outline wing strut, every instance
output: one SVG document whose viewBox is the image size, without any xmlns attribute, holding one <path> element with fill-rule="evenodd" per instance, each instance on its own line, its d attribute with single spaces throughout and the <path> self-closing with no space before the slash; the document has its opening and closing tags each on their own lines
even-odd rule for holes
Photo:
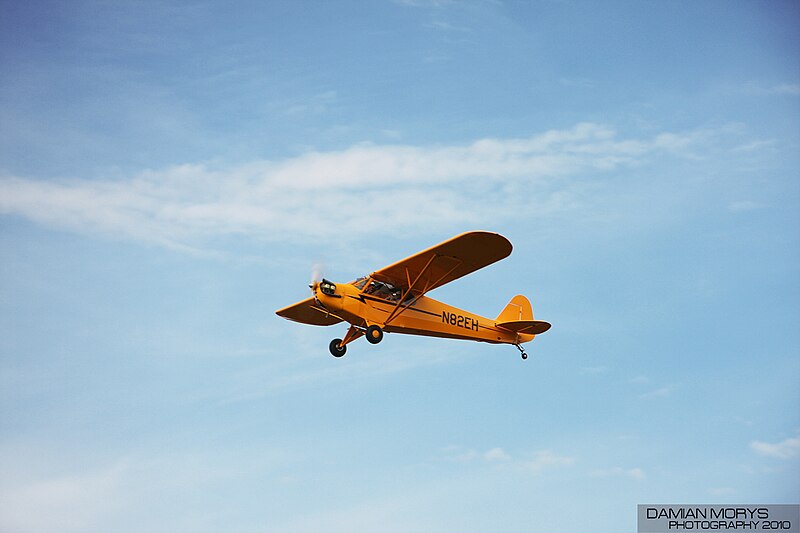
<svg viewBox="0 0 800 533">
<path fill-rule="evenodd" d="M 409 295 L 411 295 L 413 290 L 424 274 L 430 267 L 433 262 L 440 255 L 434 254 L 428 261 L 423 269 L 419 273 L 413 283 L 410 283 L 408 289 L 403 292 L 399 300 L 384 322 L 384 325 L 388 324 L 394 319 L 402 314 L 416 299 L 409 299 L 405 305 L 403 305 Z M 456 264 L 432 284 L 429 283 L 420 291 L 421 295 L 428 291 L 429 286 L 437 286 L 438 283 L 452 273 L 456 268 L 462 264 L 462 260 L 456 259 Z M 406 268 L 406 278 L 410 281 L 410 275 Z"/>
</svg>

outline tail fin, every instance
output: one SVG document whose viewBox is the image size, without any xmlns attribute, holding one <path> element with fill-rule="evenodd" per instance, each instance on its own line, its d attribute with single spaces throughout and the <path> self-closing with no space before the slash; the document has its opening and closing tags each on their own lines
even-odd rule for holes
<svg viewBox="0 0 800 533">
<path fill-rule="evenodd" d="M 496 325 L 503 328 L 517 333 L 531 336 L 541 334 L 548 330 L 551 326 L 548 322 L 535 320 L 530 302 L 524 295 L 518 295 L 513 297 L 496 319 Z M 524 338 L 521 342 L 527 342 Z"/>
<path fill-rule="evenodd" d="M 516 295 L 511 300 L 497 317 L 496 321 L 497 323 L 533 320 L 534 317 L 530 301 L 524 295 Z"/>
</svg>

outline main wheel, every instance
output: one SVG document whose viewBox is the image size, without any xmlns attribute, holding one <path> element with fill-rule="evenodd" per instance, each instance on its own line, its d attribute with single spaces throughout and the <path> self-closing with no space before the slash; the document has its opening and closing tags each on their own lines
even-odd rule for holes
<svg viewBox="0 0 800 533">
<path fill-rule="evenodd" d="M 372 344 L 376 344 L 380 343 L 383 338 L 383 332 L 380 326 L 372 325 L 367 328 L 366 333 L 366 337 L 368 341 Z"/>
<path fill-rule="evenodd" d="M 345 355 L 346 351 L 346 346 L 339 345 L 343 340 L 337 338 L 332 340 L 329 346 L 330 353 L 335 357 L 341 357 Z"/>
<path fill-rule="evenodd" d="M 525 360 L 528 358 L 528 357 L 527 353 L 523 352 L 521 355 L 522 359 Z"/>
</svg>

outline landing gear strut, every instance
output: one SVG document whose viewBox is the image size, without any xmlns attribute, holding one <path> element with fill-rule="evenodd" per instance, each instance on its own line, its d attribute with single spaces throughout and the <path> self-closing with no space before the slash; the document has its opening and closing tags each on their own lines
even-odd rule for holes
<svg viewBox="0 0 800 533">
<path fill-rule="evenodd" d="M 329 346 L 330 353 L 335 357 L 341 357 L 345 355 L 346 351 L 346 345 L 364 335 L 365 331 L 361 328 L 351 325 L 343 339 L 336 339 L 332 340 Z M 381 333 L 381 339 L 382 337 L 382 331 Z"/>
<path fill-rule="evenodd" d="M 528 355 L 525 351 L 520 344 L 515 344 L 514 346 L 520 351 L 522 359 L 525 360 L 527 359 Z"/>
<path fill-rule="evenodd" d="M 362 336 L 366 336 L 367 340 L 372 344 L 376 344 L 380 343 L 384 335 L 382 328 L 376 325 L 371 325 L 365 329 L 361 326 L 351 325 L 343 339 L 336 338 L 332 340 L 329 346 L 330 353 L 337 358 L 344 356 L 346 352 L 346 345 Z"/>
</svg>

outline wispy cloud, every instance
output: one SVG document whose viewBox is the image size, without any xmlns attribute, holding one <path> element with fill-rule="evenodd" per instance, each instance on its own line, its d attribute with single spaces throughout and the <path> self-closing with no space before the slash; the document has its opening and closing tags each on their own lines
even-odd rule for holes
<svg viewBox="0 0 800 533">
<path fill-rule="evenodd" d="M 642 480 L 646 478 L 644 471 L 640 468 L 632 468 L 612 467 L 614 468 L 592 470 L 590 474 L 591 477 L 602 477 L 600 478 L 615 477 L 630 478 L 636 480 Z"/>
<path fill-rule="evenodd" d="M 577 182 L 628 166 L 638 165 L 654 154 L 667 152 L 690 156 L 693 149 L 709 132 L 663 133 L 645 139 L 621 138 L 609 127 L 583 122 L 569 129 L 549 131 L 529 138 L 483 139 L 465 145 L 427 146 L 358 144 L 341 151 L 311 152 L 281 161 L 261 160 L 224 168 L 207 164 L 187 164 L 143 172 L 127 178 L 98 180 L 74 179 L 47 181 L 15 176 L 0 177 L 0 213 L 18 215 L 55 228 L 180 247 L 212 237 L 238 235 L 273 241 L 308 239 L 345 234 L 360 236 L 379 225 L 397 232 L 412 232 L 435 226 L 441 228 L 473 226 L 522 213 L 544 216 L 576 209 Z"/>
<path fill-rule="evenodd" d="M 580 373 L 586 375 L 594 375 L 603 374 L 607 372 L 608 368 L 604 366 L 587 366 L 582 368 L 581 366 Z"/>
<path fill-rule="evenodd" d="M 511 457 L 506 451 L 501 448 L 494 448 L 485 452 L 483 456 L 485 460 L 492 462 L 499 462 L 510 461 Z"/>
<path fill-rule="evenodd" d="M 434 8 L 438 8 L 450 6 L 454 5 L 456 3 L 455 0 L 392 0 L 396 3 L 402 5 L 411 7 Z"/>
<path fill-rule="evenodd" d="M 551 468 L 572 465 L 575 461 L 574 457 L 558 454 L 550 450 L 542 450 L 534 453 L 532 458 L 522 462 L 524 468 L 535 474 L 540 474 L 543 470 Z"/>
<path fill-rule="evenodd" d="M 643 399 L 664 398 L 669 397 L 676 386 L 670 385 L 654 389 L 648 392 L 644 393 L 639 396 L 642 400 Z"/>
<path fill-rule="evenodd" d="M 222 529 L 208 525 L 219 520 L 215 511 L 198 507 L 198 494 L 221 494 L 244 484 L 256 483 L 265 478 L 280 484 L 287 483 L 286 475 L 281 475 L 294 460 L 296 452 L 278 449 L 250 448 L 245 447 L 235 450 L 182 449 L 179 453 L 167 451 L 145 454 L 132 453 L 106 461 L 98 458 L 97 463 L 71 467 L 63 449 L 17 449 L 0 459 L 3 475 L 0 481 L 0 531 L 41 532 L 130 531 L 123 525 L 137 521 L 139 528 L 148 529 L 148 520 L 156 517 L 164 530 L 200 531 L 204 528 Z M 172 502 L 168 509 L 160 505 L 164 501 Z M 60 458 L 62 463 L 52 464 L 53 458 Z"/>
<path fill-rule="evenodd" d="M 454 32 L 468 32 L 472 31 L 470 27 L 457 26 L 449 22 L 443 21 L 435 21 L 428 24 L 427 26 L 431 28 L 443 31 Z"/>
<path fill-rule="evenodd" d="M 773 148 L 777 143 L 777 141 L 773 139 L 767 140 L 758 140 L 749 142 L 738 146 L 732 149 L 735 152 L 753 152 L 765 149 L 766 148 Z"/>
<path fill-rule="evenodd" d="M 102 470 L 72 475 L 65 475 L 25 482 L 6 479 L 0 487 L 0 528 L 9 531 L 83 531 L 94 527 L 111 513 L 116 513 L 124 503 L 115 498 L 127 468 L 121 463 Z"/>
<path fill-rule="evenodd" d="M 772 94 L 793 95 L 800 95 L 800 84 L 777 84 L 768 88 L 768 92 Z"/>
<path fill-rule="evenodd" d="M 709 495 L 716 497 L 722 497 L 735 495 L 737 492 L 735 488 L 729 487 L 716 487 L 708 490 Z"/>
<path fill-rule="evenodd" d="M 760 95 L 781 95 L 796 96 L 800 95 L 800 84 L 794 83 L 776 83 L 772 84 L 757 82 L 752 82 L 744 85 L 744 90 L 751 94 Z"/>
<path fill-rule="evenodd" d="M 757 210 L 765 207 L 763 204 L 749 200 L 733 201 L 728 205 L 728 209 L 732 212 L 736 213 L 739 212 L 743 212 Z"/>
<path fill-rule="evenodd" d="M 319 114 L 328 111 L 331 105 L 336 101 L 337 97 L 336 91 L 327 91 L 315 95 L 305 100 L 299 100 L 292 103 L 286 108 L 285 113 L 289 115 L 312 114 Z"/>
<path fill-rule="evenodd" d="M 208 395 L 223 404 L 248 402 L 261 398 L 290 391 L 306 389 L 324 384 L 345 382 L 356 383 L 376 380 L 420 368 L 449 362 L 457 356 L 448 352 L 426 352 L 413 355 L 380 359 L 351 359 L 335 362 L 343 364 L 319 364 L 319 354 L 312 357 L 302 357 L 293 364 L 279 363 L 273 362 L 237 375 L 209 390 Z"/>
<path fill-rule="evenodd" d="M 800 455 L 800 437 L 793 437 L 774 444 L 761 441 L 754 441 L 750 443 L 750 448 L 760 455 L 781 459 L 790 459 Z"/>
<path fill-rule="evenodd" d="M 561 78 L 558 80 L 560 85 L 571 88 L 591 89 L 595 87 L 596 83 L 594 80 L 587 78 Z"/>
<path fill-rule="evenodd" d="M 572 465 L 575 461 L 574 457 L 556 453 L 550 450 L 540 450 L 530 453 L 513 456 L 503 448 L 496 447 L 483 452 L 470 448 L 465 448 L 457 446 L 449 446 L 443 450 L 447 460 L 464 463 L 478 463 L 502 465 L 502 468 L 510 468 L 518 471 L 536 474 L 540 474 L 543 470 Z"/>
</svg>

